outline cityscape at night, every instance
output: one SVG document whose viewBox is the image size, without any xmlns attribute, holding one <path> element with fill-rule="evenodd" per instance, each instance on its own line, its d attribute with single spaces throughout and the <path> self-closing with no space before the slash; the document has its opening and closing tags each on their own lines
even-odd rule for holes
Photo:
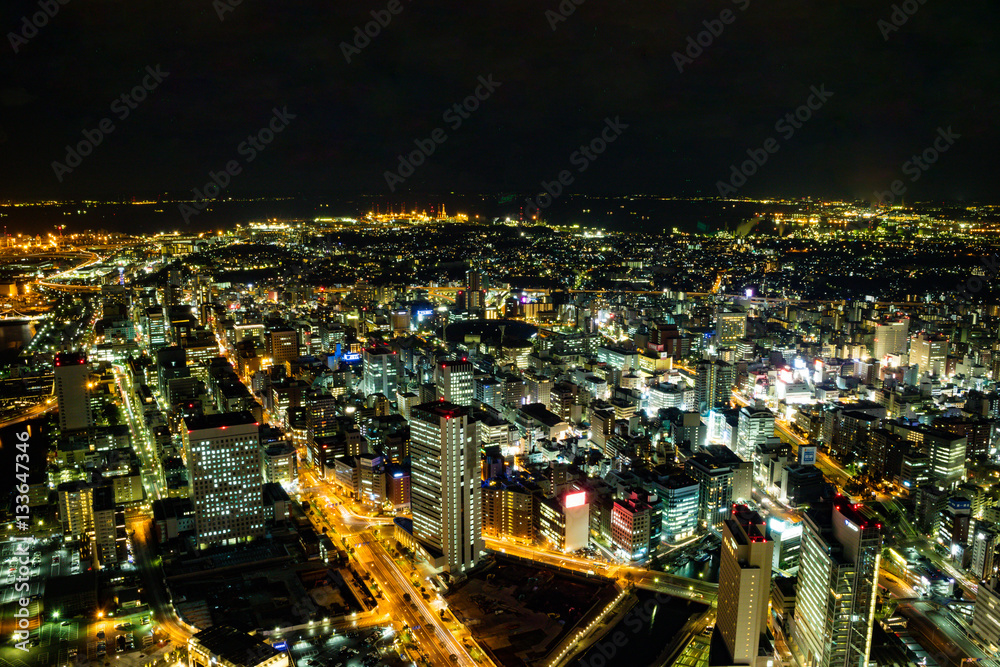
<svg viewBox="0 0 1000 667">
<path fill-rule="evenodd" d="M 959 8 L 925 1 L 762 4 L 752 0 L 628 4 L 575 0 L 477 5 L 380 0 L 366 8 L 301 0 L 281 5 L 224 0 L 126 6 L 112 1 L 16 0 L 3 20 L 9 48 L 0 58 L 0 624 L 0 667 L 935 667 L 1000 666 L 1000 200 L 996 192 L 998 7 L 974 0 Z"/>
</svg>

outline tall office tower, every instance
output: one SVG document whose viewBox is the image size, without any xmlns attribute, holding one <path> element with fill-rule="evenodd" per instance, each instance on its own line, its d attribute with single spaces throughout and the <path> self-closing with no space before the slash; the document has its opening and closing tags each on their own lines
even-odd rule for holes
<svg viewBox="0 0 1000 667">
<path fill-rule="evenodd" d="M 166 320 L 162 307 L 147 307 L 142 319 L 144 340 L 148 348 L 152 350 L 166 345 Z"/>
<path fill-rule="evenodd" d="M 695 393 L 699 411 L 704 415 L 713 409 L 724 407 L 729 403 L 732 387 L 735 382 L 735 367 L 727 362 L 703 360 L 697 364 Z"/>
<path fill-rule="evenodd" d="M 920 332 L 910 343 L 910 364 L 917 364 L 919 373 L 930 373 L 936 376 L 943 374 L 946 369 L 949 342 L 947 337 L 943 335 Z"/>
<path fill-rule="evenodd" d="M 721 309 L 716 312 L 716 331 L 719 344 L 727 344 L 732 343 L 745 337 L 747 329 L 747 312 L 741 311 L 723 310 Z"/>
<path fill-rule="evenodd" d="M 1000 577 L 994 577 L 981 583 L 978 587 L 973 615 L 972 628 L 975 633 L 986 646 L 995 656 L 1000 650 Z"/>
<path fill-rule="evenodd" d="M 881 525 L 865 517 L 859 505 L 853 505 L 839 495 L 833 502 L 814 505 L 805 515 L 797 587 L 794 639 L 807 659 L 805 667 L 856 667 L 869 664 L 876 595 L 882 543 Z"/>
<path fill-rule="evenodd" d="M 972 559 L 969 571 L 978 581 L 989 580 L 1000 573 L 1000 525 L 988 522 L 978 522 L 971 541 Z"/>
<path fill-rule="evenodd" d="M 775 416 L 769 409 L 761 409 L 745 406 L 740 411 L 738 419 L 738 429 L 736 447 L 736 454 L 745 461 L 753 461 L 759 445 L 765 444 L 775 433 Z"/>
<path fill-rule="evenodd" d="M 733 508 L 732 516 L 724 521 L 720 563 L 717 631 L 721 636 L 729 655 L 721 660 L 710 658 L 711 664 L 742 665 L 756 665 L 760 649 L 761 637 L 766 631 L 771 585 L 772 560 L 774 543 L 768 538 L 766 525 L 761 517 L 743 504 Z"/>
<path fill-rule="evenodd" d="M 934 430 L 933 432 L 925 432 L 924 441 L 930 461 L 930 477 L 941 489 L 953 489 L 961 483 L 965 476 L 966 470 L 966 460 L 967 438 L 958 436 L 947 432 Z"/>
<path fill-rule="evenodd" d="M 54 367 L 54 389 L 57 400 L 60 431 L 67 431 L 90 428 L 94 425 L 90 402 L 90 391 L 88 384 L 90 372 L 86 355 L 79 353 L 60 353 L 55 356 Z"/>
<path fill-rule="evenodd" d="M 447 402 L 462 406 L 471 406 L 475 395 L 474 390 L 474 373 L 472 364 L 463 358 L 462 360 L 442 362 L 436 369 L 436 377 L 437 397 Z"/>
<path fill-rule="evenodd" d="M 128 559 L 127 536 L 124 506 L 115 502 L 114 491 L 110 485 L 94 488 L 93 502 L 94 542 L 100 568 L 106 568 L 123 564 Z"/>
<path fill-rule="evenodd" d="M 470 409 L 445 401 L 438 401 L 415 406 L 411 411 L 411 501 L 414 537 L 427 547 L 433 556 L 440 559 L 436 564 L 452 572 L 460 572 L 475 566 L 483 549 L 479 449 L 480 444 L 479 423 L 470 419 Z"/>
<path fill-rule="evenodd" d="M 265 354 L 271 361 L 271 366 L 283 366 L 287 361 L 296 359 L 299 355 L 299 339 L 297 331 L 289 327 L 282 327 L 269 330 L 265 333 Z"/>
<path fill-rule="evenodd" d="M 388 397 L 395 398 L 398 383 L 399 371 L 398 357 L 397 353 L 384 345 L 377 345 L 362 351 L 363 368 L 362 391 L 366 397 L 378 393 Z"/>
<path fill-rule="evenodd" d="M 890 354 L 899 354 L 907 351 L 907 342 L 909 322 L 908 317 L 899 320 L 891 321 L 876 325 L 873 349 L 873 356 L 877 361 Z"/>
<path fill-rule="evenodd" d="M 251 412 L 233 412 L 186 418 L 182 434 L 191 498 L 195 519 L 195 529 L 200 549 L 217 544 L 234 544 L 264 535 L 263 475 L 259 439 L 259 426 Z"/>
<path fill-rule="evenodd" d="M 729 514 L 733 499 L 739 497 L 734 492 L 743 462 L 728 448 L 720 446 L 710 446 L 685 461 L 685 472 L 698 482 L 700 490 L 699 496 L 698 519 L 708 527 L 721 528 L 723 522 Z"/>
<path fill-rule="evenodd" d="M 486 293 L 482 286 L 482 274 L 477 271 L 471 270 L 467 272 L 466 281 L 466 306 L 467 310 L 476 311 L 484 309 L 485 303 Z"/>
<path fill-rule="evenodd" d="M 182 347 L 176 346 L 171 346 L 158 349 L 155 355 L 156 359 L 157 387 L 164 400 L 168 400 L 169 394 L 168 390 L 170 380 L 185 378 L 191 376 L 187 364 L 186 350 Z"/>
</svg>

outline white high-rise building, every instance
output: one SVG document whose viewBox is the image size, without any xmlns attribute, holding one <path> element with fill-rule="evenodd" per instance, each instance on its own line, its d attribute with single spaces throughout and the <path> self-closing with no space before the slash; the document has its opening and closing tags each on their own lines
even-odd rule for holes
<svg viewBox="0 0 1000 667">
<path fill-rule="evenodd" d="M 61 353 L 56 355 L 54 363 L 54 391 L 57 401 L 60 431 L 67 431 L 91 428 L 94 424 L 90 402 L 90 389 L 88 385 L 90 371 L 86 356 L 81 353 Z"/>
<path fill-rule="evenodd" d="M 200 549 L 217 544 L 232 544 L 263 536 L 265 532 L 265 517 L 262 486 L 264 482 L 260 446 L 259 425 L 249 411 L 208 415 L 186 419 L 182 435 L 197 537 Z"/>
<path fill-rule="evenodd" d="M 873 357 L 877 360 L 881 360 L 887 355 L 905 353 L 908 348 L 908 335 L 909 319 L 905 318 L 876 325 L 873 349 Z"/>
<path fill-rule="evenodd" d="M 754 461 L 758 445 L 764 444 L 775 435 L 775 416 L 769 409 L 757 409 L 747 406 L 741 409 L 738 418 L 738 430 L 736 442 L 736 454 L 745 461 Z"/>
<path fill-rule="evenodd" d="M 723 524 L 719 580 L 719 596 L 717 629 L 728 652 L 728 656 L 720 656 L 721 660 L 710 659 L 711 664 L 740 665 L 758 665 L 761 637 L 766 631 L 771 585 L 772 560 L 774 543 L 767 537 L 767 528 L 762 518 L 745 506 L 737 506 Z"/>
<path fill-rule="evenodd" d="M 470 409 L 445 401 L 438 401 L 415 406 L 411 411 L 411 501 L 414 537 L 426 547 L 439 566 L 451 572 L 461 572 L 475 566 L 483 550 L 480 463 L 479 448 L 480 444 L 479 423 L 470 419 Z"/>
<path fill-rule="evenodd" d="M 383 345 L 379 345 L 363 351 L 363 374 L 362 391 L 366 397 L 379 392 L 391 400 L 395 399 L 398 381 L 398 356 L 396 352 Z"/>
<path fill-rule="evenodd" d="M 794 637 L 806 660 L 803 667 L 856 667 L 869 664 L 877 587 L 882 543 L 881 525 L 863 515 L 859 505 L 853 505 L 839 495 L 831 505 L 816 505 L 804 518 L 796 596 Z"/>
<path fill-rule="evenodd" d="M 461 406 L 471 406 L 475 397 L 474 378 L 474 372 L 472 364 L 466 359 L 442 362 L 436 370 L 437 397 L 447 402 Z"/>
<path fill-rule="evenodd" d="M 948 337 L 938 334 L 932 334 L 925 332 L 920 332 L 912 341 L 910 347 L 910 363 L 918 365 L 919 374 L 929 373 L 935 376 L 943 374 L 946 367 L 948 351 Z"/>
</svg>

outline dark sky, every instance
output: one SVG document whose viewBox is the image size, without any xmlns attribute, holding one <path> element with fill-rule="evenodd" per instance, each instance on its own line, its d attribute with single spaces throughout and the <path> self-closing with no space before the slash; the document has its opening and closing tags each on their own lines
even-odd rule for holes
<svg viewBox="0 0 1000 667">
<path fill-rule="evenodd" d="M 574 193 L 714 194 L 732 166 L 773 136 L 781 147 L 738 192 L 747 195 L 870 197 L 899 178 L 906 181 L 909 198 L 997 201 L 999 6 L 987 0 L 909 2 L 919 10 L 885 40 L 877 22 L 890 20 L 894 3 L 869 0 L 806 1 L 720 0 L 692 2 L 586 0 L 553 31 L 544 11 L 558 11 L 559 0 L 443 1 L 401 0 L 403 10 L 348 64 L 339 45 L 389 4 L 298 0 L 243 0 L 220 20 L 211 0 L 70 0 L 14 54 L 9 33 L 22 33 L 22 17 L 39 11 L 38 0 L 5 0 L 0 64 L 0 198 L 135 196 L 191 192 L 232 159 L 242 166 L 226 193 L 390 193 L 383 172 L 397 168 L 397 156 L 441 127 L 448 138 L 395 193 L 534 191 L 565 169 L 572 170 Z M 938 128 L 951 126 L 961 138 L 915 183 L 902 171 L 905 160 L 933 145 Z M 680 74 L 671 56 L 728 8 L 736 19 Z M 59 183 L 51 165 L 107 117 L 115 129 Z M 629 126 L 582 174 L 570 161 L 575 149 L 599 135 L 609 116 Z M 276 106 L 297 116 L 249 165 L 237 146 L 268 123 Z M 502 85 L 456 130 L 441 115 L 476 89 L 478 76 L 491 76 Z M 170 74 L 122 121 L 111 108 L 113 100 L 142 82 L 146 67 L 158 65 Z M 823 86 L 834 95 L 789 139 L 774 124 L 809 98 L 811 86 Z"/>
</svg>

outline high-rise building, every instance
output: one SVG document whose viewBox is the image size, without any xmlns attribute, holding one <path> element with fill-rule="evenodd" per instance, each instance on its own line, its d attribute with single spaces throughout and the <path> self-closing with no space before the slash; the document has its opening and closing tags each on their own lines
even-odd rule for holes
<svg viewBox="0 0 1000 667">
<path fill-rule="evenodd" d="M 1000 573 L 1000 525 L 988 522 L 979 522 L 971 540 L 972 559 L 969 571 L 978 581 L 989 580 Z"/>
<path fill-rule="evenodd" d="M 194 511 L 196 534 L 200 548 L 218 544 L 231 544 L 263 536 L 265 532 L 265 515 L 262 488 L 264 482 L 259 441 L 259 424 L 250 412 L 234 412 L 187 418 L 182 433 L 191 499 Z"/>
<path fill-rule="evenodd" d="M 740 340 L 746 336 L 747 324 L 747 313 L 743 311 L 725 310 L 720 309 L 716 314 L 716 330 L 719 343 L 724 345 Z"/>
<path fill-rule="evenodd" d="M 539 500 L 536 505 L 538 523 L 536 536 L 539 542 L 551 549 L 564 552 L 574 552 L 588 545 L 589 537 L 590 504 L 587 491 L 567 489 L 551 497 Z"/>
<path fill-rule="evenodd" d="M 918 365 L 919 374 L 930 373 L 936 376 L 941 374 L 945 371 L 948 353 L 948 338 L 944 335 L 921 332 L 910 342 L 910 363 Z"/>
<path fill-rule="evenodd" d="M 436 385 L 438 398 L 455 405 L 464 406 L 471 406 L 475 395 L 474 386 L 474 370 L 471 362 L 464 358 L 460 360 L 442 362 L 436 369 Z"/>
<path fill-rule="evenodd" d="M 482 276 L 480 272 L 473 270 L 469 270 L 466 275 L 465 305 L 467 310 L 472 311 L 480 311 L 485 308 L 486 296 L 486 292 L 483 288 L 482 281 Z"/>
<path fill-rule="evenodd" d="M 687 474 L 680 473 L 672 476 L 661 482 L 657 489 L 659 496 L 663 504 L 662 511 L 663 526 L 662 531 L 662 538 L 667 542 L 676 542 L 693 536 L 698 528 L 700 486 L 697 480 Z"/>
<path fill-rule="evenodd" d="M 86 355 L 79 353 L 61 353 L 56 355 L 54 363 L 54 393 L 56 394 L 60 431 L 67 431 L 91 428 L 94 424 L 90 401 L 89 377 L 90 373 Z"/>
<path fill-rule="evenodd" d="M 59 516 L 64 536 L 76 540 L 88 541 L 93 531 L 93 486 L 88 483 L 79 481 L 61 483 L 58 488 Z"/>
<path fill-rule="evenodd" d="M 831 503 L 816 504 L 805 514 L 796 599 L 794 638 L 806 659 L 805 667 L 855 667 L 869 664 L 882 540 L 881 525 L 866 517 L 861 506 L 851 504 L 840 495 Z"/>
<path fill-rule="evenodd" d="M 903 353 L 907 351 L 907 346 L 909 319 L 905 318 L 888 322 L 876 325 L 873 346 L 873 357 L 877 360 L 883 359 L 886 355 Z"/>
<path fill-rule="evenodd" d="M 734 487 L 743 461 L 728 448 L 721 446 L 710 446 L 703 452 L 699 452 L 685 462 L 686 472 L 699 483 L 699 521 L 709 527 L 721 529 L 722 524 L 729 514 L 734 497 Z"/>
<path fill-rule="evenodd" d="M 478 431 L 479 423 L 471 419 L 469 408 L 446 401 L 438 401 L 415 406 L 411 411 L 411 500 L 414 536 L 447 571 L 460 572 L 475 566 L 483 549 L 481 487 L 479 456 L 480 437 Z"/>
<path fill-rule="evenodd" d="M 719 580 L 718 617 L 716 627 L 728 653 L 721 661 L 710 657 L 711 664 L 742 665 L 756 665 L 762 636 L 766 631 L 771 584 L 773 542 L 769 539 L 763 519 L 743 504 L 733 508 L 732 516 L 723 522 Z"/>
<path fill-rule="evenodd" d="M 704 415 L 711 409 L 724 407 L 729 404 L 732 388 L 735 382 L 735 367 L 727 362 L 703 360 L 697 364 L 695 393 L 699 411 Z"/>
<path fill-rule="evenodd" d="M 738 429 L 736 445 L 736 454 L 745 461 L 753 461 L 759 445 L 767 443 L 768 439 L 773 437 L 775 432 L 775 418 L 773 413 L 766 409 L 758 409 L 748 406 L 741 408 L 738 419 Z"/>
<path fill-rule="evenodd" d="M 93 494 L 93 512 L 95 549 L 100 567 L 105 568 L 121 565 L 127 561 L 128 556 L 127 537 L 124 506 L 115 502 L 114 491 L 110 485 L 106 485 L 95 488 Z"/>
<path fill-rule="evenodd" d="M 662 528 L 662 504 L 657 495 L 636 489 L 630 491 L 625 498 L 614 500 L 611 510 L 611 544 L 614 549 L 623 559 L 642 562 L 649 559 L 659 544 Z"/>
<path fill-rule="evenodd" d="M 995 577 L 981 583 L 978 587 L 972 622 L 972 629 L 979 638 L 994 655 L 1000 654 L 1000 577 Z"/>
<path fill-rule="evenodd" d="M 270 359 L 270 366 L 283 366 L 285 362 L 296 359 L 299 355 L 299 346 L 298 331 L 289 327 L 280 327 L 266 331 L 265 338 L 265 356 Z"/>
<path fill-rule="evenodd" d="M 362 391 L 366 397 L 378 393 L 387 397 L 396 398 L 399 371 L 398 356 L 395 351 L 383 345 L 375 345 L 374 347 L 363 350 L 363 370 Z"/>
<path fill-rule="evenodd" d="M 533 490 L 518 482 L 506 478 L 494 477 L 482 482 L 483 522 L 483 533 L 493 537 L 508 538 L 530 542 L 534 540 L 534 529 L 533 524 L 535 497 Z"/>
</svg>

